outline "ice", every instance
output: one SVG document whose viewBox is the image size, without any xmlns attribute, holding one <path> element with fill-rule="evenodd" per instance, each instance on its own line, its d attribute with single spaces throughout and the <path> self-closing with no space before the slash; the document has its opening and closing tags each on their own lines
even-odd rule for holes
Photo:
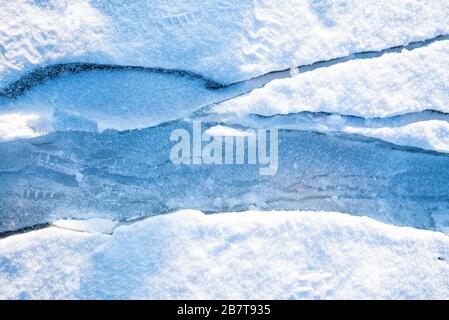
<svg viewBox="0 0 449 320">
<path fill-rule="evenodd" d="M 425 47 L 412 50 L 404 50 L 399 53 L 389 53 L 377 58 L 347 61 L 347 62 L 303 73 L 294 77 L 272 81 L 263 88 L 257 89 L 246 95 L 224 102 L 213 107 L 212 111 L 219 113 L 234 113 L 238 115 L 257 114 L 266 116 L 278 114 L 285 114 L 305 111 L 316 112 L 324 112 L 358 116 L 367 118 L 386 117 L 428 110 L 435 110 L 443 112 L 449 112 L 447 101 L 449 100 L 449 80 L 447 73 L 449 66 L 449 41 L 444 40 L 435 42 Z"/>
<path fill-rule="evenodd" d="M 133 1 L 111 0 L 106 2 L 94 0 L 19 0 L 0 2 L 0 88 L 4 87 L 38 67 L 77 62 L 154 67 L 189 70 L 223 83 L 235 82 L 273 71 L 349 55 L 356 52 L 379 50 L 449 33 L 449 5 L 446 0 L 404 1 L 337 0 L 333 1 L 297 0 L 285 0 L 281 5 L 275 0 L 248 1 L 234 0 L 230 1 L 212 0 L 200 3 L 194 0 L 158 1 Z"/>
<path fill-rule="evenodd" d="M 119 299 L 135 298 L 142 299 L 248 299 L 447 299 L 449 283 L 449 238 L 440 233 L 386 225 L 368 218 L 329 212 L 248 212 L 205 215 L 197 211 L 182 211 L 174 214 L 159 216 L 116 228 L 112 236 L 95 233 L 76 232 L 52 227 L 0 240 L 0 298 L 34 299 L 38 298 Z"/>
<path fill-rule="evenodd" d="M 339 211 L 357 215 L 366 215 L 385 222 L 422 228 L 435 229 L 431 213 L 447 213 L 449 209 L 447 186 L 449 179 L 449 157 L 445 154 L 401 147 L 354 135 L 335 133 L 322 134 L 308 131 L 279 129 L 279 168 L 275 176 L 259 176 L 260 165 L 174 165 L 170 159 L 171 148 L 176 144 L 169 139 L 173 130 L 184 129 L 192 133 L 192 121 L 177 121 L 171 123 L 146 129 L 121 132 L 108 130 L 102 133 L 84 132 L 55 133 L 32 139 L 0 143 L 0 180 L 0 231 L 7 231 L 67 218 L 85 219 L 92 218 L 105 218 L 126 221 L 145 216 L 166 213 L 181 209 L 197 209 L 208 212 L 239 211 L 255 208 L 262 210 L 314 210 Z M 217 128 L 223 133 L 223 127 L 234 134 L 249 128 L 222 126 Z M 203 132 L 221 126 L 217 123 L 203 123 Z"/>
<path fill-rule="evenodd" d="M 408 114 L 395 117 L 368 119 L 344 116 L 333 114 L 305 113 L 300 113 L 284 115 L 278 115 L 271 117 L 258 117 L 257 115 L 241 116 L 226 116 L 225 121 L 226 124 L 243 126 L 255 126 L 267 129 L 272 128 L 291 130 L 299 130 L 321 132 L 327 134 L 337 134 L 342 133 L 353 134 L 380 139 L 400 146 L 413 147 L 445 153 L 449 153 L 449 118 L 447 114 L 429 111 L 420 113 Z M 227 136 L 226 135 L 238 136 L 240 131 L 221 125 L 210 129 L 211 135 Z M 205 117 L 209 122 L 213 119 L 217 121 L 221 117 L 213 114 Z"/>
<path fill-rule="evenodd" d="M 0 0 L 0 298 L 93 299 L 155 298 L 258 299 L 268 298 L 305 299 L 379 298 L 400 299 L 447 299 L 449 279 L 449 224 L 449 76 L 449 2 L 445 0 L 320 0 L 243 0 L 106 1 L 90 0 Z M 173 131 L 192 134 L 192 122 L 200 122 L 206 138 L 222 137 L 227 148 L 232 137 L 253 137 L 257 129 L 280 130 L 269 138 L 269 143 L 278 138 L 276 174 L 269 176 L 260 175 L 261 164 L 174 164 L 171 157 Z"/>
<path fill-rule="evenodd" d="M 224 100 L 238 93 L 240 89 L 224 90 L 209 90 L 204 80 L 187 75 L 140 70 L 94 70 L 75 74 L 67 74 L 30 88 L 15 98 L 6 98 L 0 101 L 0 115 L 13 113 L 30 114 L 38 116 L 47 133 L 57 131 L 102 131 L 106 129 L 126 130 L 154 126 L 164 122 L 185 117 L 205 105 Z"/>
<path fill-rule="evenodd" d="M 177 6 L 161 1 L 124 3 L 120 1 L 101 2 L 92 0 L 65 1 L 61 0 L 31 1 L 20 0 L 13 3 L 0 2 L 2 13 L 0 24 L 0 117 L 15 114 L 39 117 L 39 127 L 24 125 L 12 133 L 1 133 L 0 140 L 32 137 L 55 131 L 101 131 L 107 129 L 124 130 L 154 126 L 164 122 L 187 117 L 198 109 L 248 92 L 276 78 L 292 74 L 292 78 L 273 82 L 266 87 L 241 98 L 230 100 L 213 108 L 217 113 L 234 112 L 240 115 L 250 113 L 267 115 L 306 111 L 321 111 L 372 117 L 382 117 L 430 109 L 447 111 L 448 87 L 445 71 L 448 63 L 447 42 L 437 35 L 449 33 L 449 24 L 446 18 L 449 6 L 445 1 L 433 1 L 431 5 L 417 1 L 396 2 L 392 0 L 375 3 L 368 1 L 285 1 L 281 7 L 273 0 L 254 2 L 233 1 L 225 3 L 213 0 L 201 5 L 191 0 L 177 0 Z M 374 53 L 358 54 L 365 51 L 386 49 L 426 39 L 434 44 L 422 43 L 423 48 L 362 61 L 356 60 Z M 314 68 L 304 65 L 343 56 L 342 64 L 303 73 Z M 220 84 L 242 81 L 230 87 L 218 89 Z M 286 74 L 269 73 L 286 68 Z M 308 32 L 294 32 L 290 30 L 308 30 Z M 244 81 L 260 75 L 264 76 Z"/>
</svg>

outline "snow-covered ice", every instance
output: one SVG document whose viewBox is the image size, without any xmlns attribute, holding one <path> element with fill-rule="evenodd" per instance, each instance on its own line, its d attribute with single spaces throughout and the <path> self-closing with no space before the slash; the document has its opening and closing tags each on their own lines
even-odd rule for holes
<svg viewBox="0 0 449 320">
<path fill-rule="evenodd" d="M 400 145 L 410 146 L 447 153 L 449 152 L 449 124 L 447 121 L 433 120 L 422 121 L 399 127 L 367 128 L 360 128 L 348 127 L 344 128 L 344 131 L 350 133 L 354 133 L 377 138 Z"/>
<path fill-rule="evenodd" d="M 355 52 L 379 50 L 449 33 L 449 3 L 445 0 L 408 0 L 402 1 L 338 0 L 334 1 L 284 0 L 280 6 L 277 0 L 244 1 L 238 0 L 227 1 L 215 0 L 200 2 L 193 0 L 159 1 L 85 0 L 25 0 L 5 1 L 0 1 L 0 89 L 37 67 L 61 63 L 79 62 L 157 67 L 189 70 L 224 83 L 228 83 L 246 79 L 272 71 L 348 55 Z"/>
<path fill-rule="evenodd" d="M 185 117 L 203 106 L 229 98 L 234 94 L 235 90 L 209 90 L 204 80 L 186 75 L 182 76 L 175 73 L 159 73 L 151 71 L 135 70 L 111 70 L 107 71 L 92 71 L 75 74 L 67 74 L 31 88 L 15 99 L 0 99 L 0 116 L 15 113 L 38 116 L 45 132 L 64 131 L 102 131 L 106 129 L 126 130 L 154 126 L 164 122 Z M 0 139 L 5 139 L 5 135 L 0 135 Z"/>
<path fill-rule="evenodd" d="M 220 101 L 239 94 L 239 88 L 215 92 L 204 85 L 211 79 L 223 84 L 243 80 L 274 71 L 371 50 L 380 50 L 449 33 L 449 6 L 445 0 L 432 1 L 432 5 L 422 1 L 334 1 L 288 0 L 279 6 L 276 1 L 208 1 L 202 4 L 189 0 L 177 0 L 175 4 L 163 1 L 103 2 L 88 0 L 67 1 L 63 0 L 29 1 L 20 0 L 13 3 L 1 1 L 0 40 L 0 92 L 7 98 L 11 91 L 23 94 L 18 100 L 0 99 L 1 113 L 17 113 L 38 116 L 45 129 L 38 133 L 61 130 L 102 130 L 110 128 L 121 130 L 146 127 L 184 117 L 202 106 Z M 448 60 L 444 44 L 437 44 L 423 51 L 382 59 L 374 63 L 356 62 L 298 77 L 294 82 L 275 82 L 262 92 L 257 90 L 247 98 L 233 100 L 218 107 L 218 112 L 233 111 L 266 114 L 296 112 L 304 110 L 337 112 L 367 116 L 382 116 L 431 108 L 446 111 L 447 79 L 444 69 Z M 73 75 L 62 74 L 59 78 L 45 81 L 37 88 L 26 89 L 30 82 L 54 78 L 57 73 L 51 66 L 65 63 L 84 63 L 150 67 L 138 69 L 99 70 Z M 41 72 L 22 83 L 13 83 L 36 69 Z M 193 73 L 170 73 L 166 70 L 186 70 Z M 434 86 L 432 98 L 426 95 L 430 86 Z M 38 135 L 37 130 L 26 130 L 32 135 Z M 408 83 L 409 77 L 418 75 L 413 82 Z M 364 86 L 371 87 L 361 95 Z M 417 88 L 416 83 L 429 85 Z M 394 89 L 403 86 L 400 94 Z M 290 30 L 309 30 L 295 33 Z M 384 99 L 393 92 L 392 99 Z"/>
<path fill-rule="evenodd" d="M 294 113 L 306 111 L 315 112 L 325 112 L 358 116 L 368 118 L 385 117 L 427 110 L 435 110 L 443 112 L 449 112 L 449 73 L 449 41 L 443 40 L 431 44 L 426 47 L 415 49 L 410 51 L 404 50 L 399 53 L 388 53 L 378 58 L 355 60 L 303 73 L 293 77 L 272 81 L 262 88 L 255 90 L 248 94 L 216 105 L 212 108 L 212 112 L 223 113 L 234 113 L 238 115 L 252 114 L 269 115 Z"/>
<path fill-rule="evenodd" d="M 251 128 L 256 127 L 268 129 L 314 131 L 329 134 L 347 133 L 376 138 L 401 146 L 413 147 L 445 153 L 449 153 L 449 118 L 448 114 L 430 111 L 411 113 L 393 117 L 370 119 L 333 114 L 304 112 L 284 115 L 278 115 L 267 117 L 260 117 L 256 115 L 226 115 L 223 122 L 229 125 Z M 248 132 L 220 125 L 208 130 L 213 135 L 227 135 L 238 136 Z M 207 114 L 203 119 L 207 121 L 220 121 L 220 115 L 214 114 Z"/>
<path fill-rule="evenodd" d="M 104 1 L 92 0 L 0 0 L 0 299 L 71 298 L 93 299 L 158 298 L 234 298 L 339 299 L 343 298 L 448 299 L 449 295 L 449 4 L 448 0 L 283 0 L 207 0 Z M 249 137 L 258 129 L 276 129 L 278 169 L 274 176 L 259 176 L 259 165 L 175 165 L 170 157 L 174 129 L 190 135 L 193 121 L 202 121 L 203 141 L 224 136 L 228 148 L 232 137 Z"/>
<path fill-rule="evenodd" d="M 319 299 L 342 298 L 373 299 L 444 299 L 448 298 L 449 274 L 449 237 L 440 233 L 386 225 L 367 218 L 327 212 L 248 212 L 205 215 L 197 211 L 184 211 L 173 214 L 153 217 L 143 221 L 118 227 L 111 236 L 94 233 L 76 232 L 52 227 L 0 240 L 0 298 L 35 298 L 105 298 L 109 299 L 144 298 L 188 298 L 239 299 L 252 298 Z"/>
</svg>

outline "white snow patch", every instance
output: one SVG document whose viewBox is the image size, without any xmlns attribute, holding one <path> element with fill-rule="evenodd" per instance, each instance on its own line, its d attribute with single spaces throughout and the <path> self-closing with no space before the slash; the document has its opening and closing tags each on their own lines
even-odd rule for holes
<svg viewBox="0 0 449 320">
<path fill-rule="evenodd" d="M 9 113 L 4 114 L 0 114 L 0 141 L 5 140 L 9 140 L 36 137 L 47 133 L 44 131 L 40 131 L 36 128 L 42 125 L 38 123 L 42 120 L 38 115 L 34 114 L 27 114 Z"/>
<path fill-rule="evenodd" d="M 119 222 L 110 219 L 100 218 L 91 218 L 93 219 L 79 220 L 72 219 L 66 220 L 58 220 L 52 223 L 54 226 L 69 230 L 87 232 L 100 233 L 107 234 L 111 234 L 117 226 Z"/>
<path fill-rule="evenodd" d="M 17 0 L 0 1 L 0 88 L 39 66 L 71 62 L 105 63 L 181 69 L 187 69 L 226 83 L 247 79 L 268 72 L 343 56 L 356 52 L 378 50 L 449 33 L 449 3 L 445 0 L 387 0 L 381 1 L 359 0 L 284 0 L 281 5 L 277 0 L 246 1 L 236 0 L 211 0 L 204 2 L 189 0 L 124 1 L 120 0 L 99 1 L 93 0 Z"/>
<path fill-rule="evenodd" d="M 178 298 L 240 299 L 251 298 L 329 299 L 353 298 L 398 299 L 446 299 L 449 288 L 449 237 L 441 233 L 387 225 L 368 218 L 328 212 L 248 212 L 205 215 L 197 211 L 184 210 L 174 214 L 158 216 L 116 228 L 112 236 L 99 234 L 74 232 L 53 227 L 0 240 L 0 298 Z"/>
<path fill-rule="evenodd" d="M 174 120 L 184 117 L 206 105 L 227 99 L 240 93 L 232 90 L 208 90 L 202 80 L 189 77 L 182 77 L 178 75 L 130 70 L 123 71 L 94 71 L 78 74 L 66 75 L 46 82 L 30 89 L 15 99 L 6 99 L 0 100 L 0 115 L 3 111 L 19 113 L 33 113 L 49 119 L 49 130 L 66 131 L 74 130 L 81 131 L 102 131 L 106 129 L 126 130 L 154 126 L 166 121 Z"/>
<path fill-rule="evenodd" d="M 219 113 L 234 113 L 238 115 L 255 114 L 265 115 L 284 114 L 306 111 L 315 112 L 325 112 L 359 116 L 367 118 L 380 117 L 385 117 L 423 111 L 428 109 L 449 112 L 449 78 L 446 73 L 449 68 L 449 41 L 441 41 L 422 48 L 410 51 L 404 50 L 400 53 L 389 53 L 381 57 L 362 60 L 354 60 L 328 67 L 300 74 L 294 77 L 276 80 L 269 83 L 263 88 L 257 89 L 246 95 L 213 106 L 212 111 Z"/>
<path fill-rule="evenodd" d="M 205 135 L 212 136 L 218 136 L 227 137 L 225 136 L 234 137 L 241 137 L 254 136 L 255 134 L 254 132 L 250 131 L 233 128 L 220 125 L 216 126 L 211 127 L 204 132 Z"/>
<path fill-rule="evenodd" d="M 424 149 L 442 152 L 449 153 L 449 123 L 445 121 L 435 120 L 431 120 L 427 121 L 421 121 L 398 127 L 367 128 L 347 127 L 342 130 L 348 133 L 353 133 L 371 137 L 377 138 L 396 144 L 400 145 L 418 147 Z"/>
</svg>

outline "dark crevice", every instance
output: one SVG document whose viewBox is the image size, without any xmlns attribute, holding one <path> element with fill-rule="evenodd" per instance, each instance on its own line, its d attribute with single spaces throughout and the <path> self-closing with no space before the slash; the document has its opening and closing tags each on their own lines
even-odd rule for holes
<svg viewBox="0 0 449 320">
<path fill-rule="evenodd" d="M 17 98 L 25 93 L 31 88 L 42 84 L 48 80 L 54 79 L 66 75 L 70 75 L 94 71 L 136 71 L 163 74 L 174 75 L 203 81 L 207 89 L 217 89 L 223 87 L 223 85 L 219 83 L 195 73 L 183 70 L 134 66 L 125 66 L 104 64 L 82 63 L 69 63 L 67 64 L 58 64 L 39 68 L 9 85 L 0 91 L 0 96 L 12 99 Z"/>
<path fill-rule="evenodd" d="M 0 239 L 3 239 L 14 235 L 26 233 L 33 231 L 35 231 L 47 228 L 51 226 L 51 223 L 41 223 L 43 224 L 39 224 L 10 231 L 6 231 L 0 232 Z"/>
</svg>

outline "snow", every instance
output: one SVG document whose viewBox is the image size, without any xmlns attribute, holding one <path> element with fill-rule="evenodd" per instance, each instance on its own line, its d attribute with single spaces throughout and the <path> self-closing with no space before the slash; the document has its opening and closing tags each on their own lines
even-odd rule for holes
<svg viewBox="0 0 449 320">
<path fill-rule="evenodd" d="M 61 0 L 30 1 L 20 0 L 13 3 L 0 2 L 0 91 L 6 96 L 0 100 L 1 117 L 18 114 L 40 118 L 38 128 L 21 120 L 15 134 L 11 128 L 0 128 L 0 140 L 29 138 L 55 131 L 102 131 L 106 129 L 126 130 L 153 126 L 169 121 L 186 117 L 201 108 L 245 93 L 272 80 L 266 87 L 239 98 L 229 100 L 211 109 L 221 114 L 226 113 L 270 115 L 306 111 L 320 111 L 369 117 L 384 117 L 429 109 L 446 112 L 449 95 L 448 79 L 445 71 L 448 67 L 448 41 L 439 40 L 420 49 L 389 54 L 374 59 L 350 61 L 304 73 L 297 66 L 349 55 L 370 50 L 380 50 L 449 33 L 449 4 L 445 1 L 363 1 L 335 1 L 289 0 L 280 6 L 273 0 L 254 2 L 229 1 L 225 4 L 214 0 L 201 5 L 191 0 L 176 0 L 177 5 L 163 1 L 101 2 L 90 0 L 65 1 Z M 93 70 L 76 74 L 64 73 L 54 79 L 49 68 L 46 81 L 23 91 L 16 99 L 8 99 L 8 85 L 40 67 L 77 62 L 149 67 L 154 68 Z M 210 90 L 210 79 L 223 83 L 246 80 L 259 75 L 265 76 L 220 90 Z M 268 72 L 290 68 L 291 79 L 273 80 L 287 75 Z M 194 73 L 169 73 L 159 68 L 190 71 Z M 289 30 L 308 30 L 308 32 L 293 32 Z"/>
<path fill-rule="evenodd" d="M 52 225 L 65 229 L 84 232 L 111 234 L 118 224 L 118 222 L 113 220 L 108 219 L 96 218 L 84 220 L 77 220 L 73 219 L 67 220 L 58 220 L 52 223 Z"/>
<path fill-rule="evenodd" d="M 39 125 L 40 119 L 38 115 L 34 114 L 24 114 L 9 113 L 5 114 L 0 114 L 0 141 L 2 141 L 26 138 L 32 138 L 46 133 L 43 131 L 38 131 L 35 126 Z"/>
<path fill-rule="evenodd" d="M 399 127 L 367 128 L 360 128 L 348 127 L 344 129 L 345 132 L 359 134 L 366 136 L 378 138 L 399 145 L 410 146 L 447 153 L 449 152 L 449 123 L 445 121 L 435 120 L 430 120 L 428 121 L 421 121 L 403 126 Z"/>
<path fill-rule="evenodd" d="M 300 74 L 290 78 L 275 80 L 269 83 L 265 87 L 257 89 L 246 95 L 224 102 L 213 107 L 212 111 L 219 113 L 234 113 L 241 116 L 247 114 L 269 115 L 295 113 L 304 111 L 317 112 L 325 112 L 358 116 L 367 118 L 386 117 L 427 110 L 435 110 L 443 112 L 449 112 L 447 101 L 449 100 L 449 79 L 447 71 L 449 67 L 449 41 L 444 40 L 435 42 L 425 47 L 412 50 L 404 50 L 399 53 L 388 53 L 378 58 L 366 59 L 358 59 Z"/>
<path fill-rule="evenodd" d="M 154 126 L 164 122 L 185 117 L 205 105 L 229 98 L 233 91 L 222 90 L 218 91 L 209 90 L 201 79 L 175 74 L 169 74 L 132 70 L 123 70 L 119 71 L 93 71 L 76 74 L 67 74 L 31 88 L 22 95 L 14 99 L 6 99 L 0 100 L 0 113 L 33 113 L 40 117 L 48 132 L 61 131 L 102 131 L 106 129 L 126 130 Z"/>
<path fill-rule="evenodd" d="M 219 125 L 211 127 L 204 132 L 205 135 L 213 136 L 230 137 L 245 137 L 255 135 L 254 130 L 253 132 L 247 131 L 242 130 L 230 127 Z"/>
<path fill-rule="evenodd" d="M 263 119 L 247 117 L 226 117 L 226 123 L 242 125 L 250 127 L 255 126 L 266 128 L 291 130 L 314 131 L 327 134 L 336 134 L 345 133 L 351 135 L 355 134 L 360 136 L 376 138 L 391 143 L 402 146 L 419 148 L 444 153 L 449 153 L 449 124 L 447 114 L 430 112 L 428 113 L 419 113 L 393 118 L 370 120 L 372 119 L 354 118 L 332 114 L 326 115 L 296 114 L 292 114 Z M 211 135 L 222 136 L 228 135 L 233 136 L 237 136 L 239 132 L 246 133 L 247 131 L 227 127 L 219 126 L 210 128 L 206 133 L 211 132 Z"/>
<path fill-rule="evenodd" d="M 260 212 L 254 211 L 205 215 L 197 211 L 186 210 L 172 214 L 154 217 L 115 229 L 113 235 L 75 232 L 52 227 L 0 240 L 0 297 L 28 299 L 45 298 L 104 298 L 108 299 L 147 298 L 264 299 L 276 298 L 295 299 L 384 299 L 447 299 L 449 290 L 449 237 L 440 233 L 386 225 L 367 218 L 329 212 Z"/>
<path fill-rule="evenodd" d="M 298 113 L 268 117 L 260 117 L 256 115 L 241 116 L 237 115 L 226 115 L 221 122 L 231 125 L 247 128 L 258 128 L 285 130 L 313 131 L 331 135 L 336 134 L 358 135 L 380 139 L 387 142 L 402 146 L 413 147 L 445 153 L 449 153 L 449 119 L 448 114 L 430 111 L 426 111 L 385 118 L 368 119 L 357 117 L 346 116 L 335 114 L 305 113 Z M 243 129 L 236 129 L 220 125 L 209 129 L 206 133 L 210 132 L 217 136 L 237 136 L 239 132 L 248 133 Z M 221 116 L 216 114 L 208 114 L 204 119 L 208 121 L 220 121 Z"/>
<path fill-rule="evenodd" d="M 0 299 L 74 298 L 83 299 L 169 298 L 180 299 L 282 299 L 449 299 L 449 205 L 447 187 L 449 177 L 449 2 L 445 0 L 282 0 L 236 0 L 110 1 L 87 0 L 0 0 Z M 201 121 L 205 135 L 232 137 L 252 136 L 257 128 L 279 129 L 278 170 L 274 176 L 260 176 L 258 165 L 175 165 L 170 161 L 171 133 L 179 129 L 192 130 L 191 121 Z M 27 232 L 21 229 L 35 226 L 43 229 Z"/>
<path fill-rule="evenodd" d="M 331 1 L 297 0 L 285 0 L 280 6 L 277 0 L 244 1 L 238 0 L 227 1 L 215 0 L 200 3 L 194 0 L 158 1 L 133 1 L 111 0 L 106 2 L 93 0 L 19 0 L 0 2 L 0 87 L 4 87 L 37 67 L 60 63 L 81 62 L 144 66 L 188 70 L 225 83 L 235 82 L 273 71 L 349 55 L 355 52 L 379 50 L 449 33 L 449 3 L 445 0 L 406 0 L 402 1 L 338 0 Z"/>
</svg>

